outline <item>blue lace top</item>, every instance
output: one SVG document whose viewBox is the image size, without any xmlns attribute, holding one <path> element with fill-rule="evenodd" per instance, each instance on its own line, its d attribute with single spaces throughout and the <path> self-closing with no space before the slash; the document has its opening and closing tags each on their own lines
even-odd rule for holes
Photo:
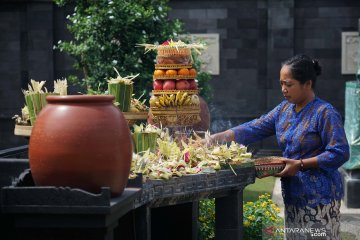
<svg viewBox="0 0 360 240">
<path fill-rule="evenodd" d="M 319 168 L 315 169 L 308 169 L 298 172 L 294 177 L 284 177 L 281 179 L 282 185 L 282 192 L 285 204 L 289 204 L 301 207 L 306 206 L 314 207 L 320 204 L 329 204 L 333 199 L 340 200 L 343 195 L 343 188 L 340 174 L 337 169 L 349 159 L 349 148 L 342 122 L 341 116 L 332 105 L 317 97 L 309 103 L 299 112 L 295 112 L 295 104 L 292 104 L 285 100 L 268 113 L 259 118 L 240 125 L 231 129 L 234 133 L 237 142 L 245 145 L 255 142 L 272 135 L 276 134 L 277 140 L 285 158 L 298 160 L 317 156 Z"/>
</svg>

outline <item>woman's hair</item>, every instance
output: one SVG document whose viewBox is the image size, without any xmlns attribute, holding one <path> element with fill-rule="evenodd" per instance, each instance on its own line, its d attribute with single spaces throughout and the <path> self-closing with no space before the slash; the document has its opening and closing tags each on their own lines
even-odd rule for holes
<svg viewBox="0 0 360 240">
<path fill-rule="evenodd" d="M 285 61 L 281 64 L 282 68 L 285 65 L 289 67 L 293 78 L 298 81 L 302 84 L 309 80 L 312 80 L 312 88 L 315 88 L 316 79 L 321 73 L 321 69 L 322 69 L 317 59 L 312 59 L 306 55 L 302 54 L 298 54 Z"/>
</svg>

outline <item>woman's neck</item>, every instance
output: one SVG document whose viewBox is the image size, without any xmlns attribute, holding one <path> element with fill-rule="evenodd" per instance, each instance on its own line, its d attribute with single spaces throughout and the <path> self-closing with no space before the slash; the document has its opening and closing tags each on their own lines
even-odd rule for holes
<svg viewBox="0 0 360 240">
<path fill-rule="evenodd" d="M 295 110 L 296 112 L 300 112 L 307 104 L 315 99 L 315 93 L 312 91 L 302 102 L 296 103 Z"/>
</svg>

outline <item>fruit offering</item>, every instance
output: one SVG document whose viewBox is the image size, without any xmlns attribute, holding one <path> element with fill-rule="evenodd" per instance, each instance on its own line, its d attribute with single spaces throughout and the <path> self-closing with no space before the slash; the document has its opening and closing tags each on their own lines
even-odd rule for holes
<svg viewBox="0 0 360 240">
<path fill-rule="evenodd" d="M 155 123 L 170 127 L 175 126 L 179 127 L 184 126 L 191 126 L 200 121 L 200 101 L 198 95 L 198 88 L 196 80 L 197 72 L 193 66 L 192 49 L 198 52 L 206 47 L 201 44 L 187 44 L 179 40 L 176 42 L 169 40 L 160 45 L 140 44 L 140 46 L 144 46 L 146 51 L 157 50 L 155 69 L 153 73 L 153 87 L 152 96 L 150 100 L 150 112 Z"/>
</svg>

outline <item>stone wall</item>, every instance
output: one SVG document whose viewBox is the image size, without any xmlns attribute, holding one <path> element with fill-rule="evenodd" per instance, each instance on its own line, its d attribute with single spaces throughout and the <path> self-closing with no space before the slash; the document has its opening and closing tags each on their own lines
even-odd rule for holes
<svg viewBox="0 0 360 240">
<path fill-rule="evenodd" d="M 186 30 L 190 33 L 220 33 L 220 75 L 214 76 L 212 83 L 215 92 L 212 108 L 212 129 L 222 130 L 259 116 L 276 106 L 282 99 L 279 83 L 279 71 L 281 62 L 297 53 L 304 53 L 320 60 L 323 67 L 323 73 L 318 79 L 316 92 L 319 97 L 330 102 L 344 115 L 344 99 L 345 81 L 354 79 L 355 75 L 341 75 L 341 31 L 357 31 L 358 20 L 360 16 L 360 2 L 355 0 L 334 1 L 266 0 L 217 1 L 205 0 L 187 1 L 173 0 L 169 2 L 172 8 L 171 17 L 181 19 L 185 22 Z M 262 147 L 277 148 L 273 138 L 262 143 Z"/>
<path fill-rule="evenodd" d="M 26 1 L 14 0 L 4 0 L 0 2 L 0 97 L 0 149 L 22 145 L 29 143 L 26 139 L 13 135 L 14 122 L 11 118 L 16 114 L 20 114 L 24 103 L 24 99 L 21 89 L 26 89 L 30 79 L 41 80 L 46 80 L 48 89 L 53 89 L 52 83 L 54 79 L 67 77 L 67 75 L 77 73 L 72 67 L 73 62 L 70 57 L 58 51 L 54 51 L 53 47 L 59 39 L 70 39 L 71 37 L 65 26 L 66 15 L 73 11 L 70 9 L 61 9 L 54 5 L 51 0 L 30 0 Z"/>
<path fill-rule="evenodd" d="M 323 66 L 323 73 L 318 80 L 317 95 L 330 102 L 343 114 L 345 81 L 354 79 L 355 75 L 341 75 L 341 31 L 357 31 L 360 14 L 360 2 L 356 0 L 320 0 L 316 1 L 304 0 L 238 0 L 234 1 L 196 0 L 170 0 L 171 9 L 170 18 L 178 18 L 184 21 L 186 30 L 191 33 L 220 33 L 220 74 L 213 77 L 212 84 L 215 95 L 210 107 L 212 112 L 212 131 L 219 131 L 259 116 L 276 106 L 282 99 L 278 81 L 281 62 L 296 53 L 305 53 L 319 59 Z M 59 41 L 72 38 L 65 27 L 66 15 L 71 13 L 71 8 L 60 9 L 49 0 L 1 0 L 0 5 L 0 127 L 0 149 L 25 144 L 27 140 L 13 136 L 13 125 L 12 116 L 19 113 L 23 103 L 21 88 L 25 88 L 30 79 L 47 80 L 50 85 L 53 79 L 65 77 L 76 72 L 72 67 L 72 60 L 66 55 L 53 50 L 53 46 Z M 264 147 L 275 147 L 274 138 L 264 143 Z"/>
</svg>

